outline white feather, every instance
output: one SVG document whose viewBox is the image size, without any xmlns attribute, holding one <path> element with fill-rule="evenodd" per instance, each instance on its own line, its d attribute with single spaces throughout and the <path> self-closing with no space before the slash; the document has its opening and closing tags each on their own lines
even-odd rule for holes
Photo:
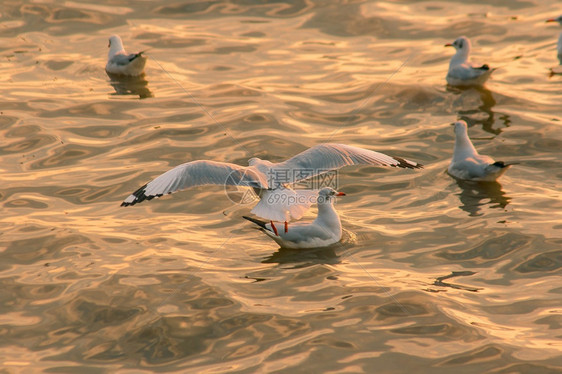
<svg viewBox="0 0 562 374">
<path fill-rule="evenodd" d="M 318 207 L 318 214 L 315 220 L 310 223 L 303 223 L 287 224 L 287 231 L 284 224 L 279 222 L 277 224 L 273 222 L 269 223 L 261 222 L 245 217 L 263 227 L 263 231 L 283 248 L 298 249 L 324 247 L 332 245 L 340 241 L 342 236 L 342 228 L 340 219 L 333 205 L 334 200 L 337 192 L 328 186 L 319 191 L 317 199 Z"/>
<path fill-rule="evenodd" d="M 279 188 L 271 190 L 263 190 L 260 201 L 257 204 L 251 211 L 254 215 L 276 221 L 289 221 L 292 219 L 299 220 L 304 214 L 316 200 L 319 191 L 309 190 L 293 190 L 289 188 Z"/>
</svg>

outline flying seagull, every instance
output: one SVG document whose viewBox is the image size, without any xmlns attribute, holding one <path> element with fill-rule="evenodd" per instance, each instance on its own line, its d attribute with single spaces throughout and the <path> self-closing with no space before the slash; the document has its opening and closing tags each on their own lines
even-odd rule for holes
<svg viewBox="0 0 562 374">
<path fill-rule="evenodd" d="M 251 212 L 259 217 L 275 221 L 287 221 L 291 219 L 299 219 L 315 200 L 316 192 L 289 188 L 296 183 L 349 165 L 371 165 L 415 169 L 422 168 L 421 164 L 398 157 L 392 157 L 385 154 L 349 145 L 325 143 L 313 147 L 283 162 L 275 163 L 257 158 L 251 158 L 247 167 L 229 163 L 204 160 L 191 161 L 175 167 L 142 186 L 123 201 L 121 206 L 132 205 L 191 187 L 206 185 L 214 185 L 250 187 L 260 191 L 261 199 Z"/>
</svg>

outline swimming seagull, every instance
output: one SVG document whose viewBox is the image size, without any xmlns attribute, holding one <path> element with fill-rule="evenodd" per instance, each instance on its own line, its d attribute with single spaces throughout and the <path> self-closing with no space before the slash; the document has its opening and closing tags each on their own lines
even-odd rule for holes
<svg viewBox="0 0 562 374">
<path fill-rule="evenodd" d="M 141 187 L 122 202 L 121 206 L 128 206 L 191 187 L 206 185 L 214 185 L 250 187 L 260 191 L 261 199 L 251 212 L 259 217 L 275 221 L 287 221 L 301 218 L 305 211 L 316 201 L 314 198 L 317 192 L 299 189 L 294 190 L 289 187 L 296 183 L 349 165 L 372 165 L 415 169 L 422 168 L 421 164 L 398 157 L 392 157 L 385 154 L 344 144 L 325 143 L 313 147 L 283 162 L 274 163 L 256 158 L 250 158 L 248 167 L 240 166 L 235 164 L 203 160 L 193 161 L 182 164 L 168 171 Z"/>
<path fill-rule="evenodd" d="M 267 222 L 245 216 L 242 217 L 259 226 L 261 230 L 276 242 L 283 248 L 294 249 L 325 247 L 339 242 L 342 236 L 342 228 L 339 216 L 333 205 L 336 196 L 345 196 L 345 193 L 336 191 L 329 187 L 324 187 L 318 193 L 317 201 L 318 209 L 318 214 L 315 220 L 311 223 L 294 223 L 288 230 L 286 223 L 284 227 L 280 224 L 276 225 L 273 221 Z"/>
<path fill-rule="evenodd" d="M 485 181 L 494 181 L 502 175 L 512 165 L 517 163 L 505 163 L 502 161 L 495 161 L 489 156 L 480 155 L 474 147 L 467 133 L 467 123 L 461 120 L 454 123 L 454 131 L 456 136 L 452 160 L 448 168 L 448 173 L 454 177 L 462 180 Z"/>
<path fill-rule="evenodd" d="M 455 47 L 456 51 L 455 55 L 451 58 L 448 72 L 446 78 L 448 84 L 454 86 L 466 86 L 483 85 L 495 69 L 492 69 L 486 64 L 479 66 L 473 66 L 469 60 L 469 56 L 471 49 L 471 44 L 468 38 L 464 36 L 461 36 L 452 43 L 445 44 L 445 46 L 450 46 Z"/>
<path fill-rule="evenodd" d="M 561 65 L 562 65 L 562 31 L 559 36 L 557 47 L 558 58 Z M 545 21 L 547 22 L 558 22 L 561 26 L 562 24 L 562 15 L 561 15 L 556 18 L 552 18 Z"/>
<path fill-rule="evenodd" d="M 142 75 L 146 61 L 146 57 L 142 55 L 143 51 L 136 53 L 129 54 L 124 50 L 122 42 L 119 36 L 113 34 L 109 39 L 109 46 L 108 60 L 106 66 L 106 71 L 111 74 L 130 76 L 137 76 Z"/>
</svg>

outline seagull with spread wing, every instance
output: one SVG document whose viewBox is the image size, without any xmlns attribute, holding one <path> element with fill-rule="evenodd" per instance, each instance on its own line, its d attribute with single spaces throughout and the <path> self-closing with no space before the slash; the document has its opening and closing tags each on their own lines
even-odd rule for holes
<svg viewBox="0 0 562 374">
<path fill-rule="evenodd" d="M 318 193 L 308 190 L 292 190 L 290 186 L 305 179 L 347 166 L 356 165 L 369 165 L 415 169 L 422 168 L 421 164 L 398 157 L 392 157 L 385 154 L 349 145 L 325 143 L 313 147 L 283 162 L 275 163 L 257 158 L 251 158 L 247 167 L 229 163 L 201 160 L 188 162 L 177 166 L 154 179 L 140 188 L 124 200 L 120 206 L 128 206 L 191 187 L 206 185 L 224 185 L 248 187 L 260 190 L 261 199 L 251 212 L 260 217 L 268 220 L 282 222 L 301 218 L 304 213 L 317 199 L 310 198 Z M 299 173 L 304 169 L 307 173 Z"/>
</svg>

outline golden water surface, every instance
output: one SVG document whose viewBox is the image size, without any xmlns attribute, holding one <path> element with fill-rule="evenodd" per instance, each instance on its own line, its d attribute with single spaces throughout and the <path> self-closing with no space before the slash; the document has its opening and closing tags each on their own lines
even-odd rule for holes
<svg viewBox="0 0 562 374">
<path fill-rule="evenodd" d="M 550 68 L 557 67 L 556 43 L 561 27 L 543 22 L 562 13 L 558 1 L 406 1 L 285 0 L 133 1 L 29 1 L 7 0 L 0 7 L 0 290 L 0 373 L 138 373 L 143 372 L 242 373 L 265 372 L 294 373 L 556 373 L 562 371 L 562 164 L 562 75 L 550 75 Z M 124 209 L 120 201 L 152 178 L 183 162 L 201 159 L 245 164 L 253 156 L 279 161 L 322 142 L 345 143 L 415 160 L 427 166 L 422 171 L 360 167 L 341 169 L 337 187 L 348 194 L 336 202 L 345 232 L 342 242 L 334 247 L 304 251 L 283 250 L 242 218 L 253 206 L 233 204 L 220 185 L 195 188 Z M 451 123 L 462 117 L 478 150 L 499 160 L 518 162 L 495 184 L 458 183 L 445 173 L 455 143 Z M 472 39 L 474 60 L 498 68 L 484 88 L 457 89 L 446 86 L 445 78 L 452 49 L 442 47 L 462 34 Z M 111 79 L 104 73 L 108 36 L 118 33 L 129 51 L 147 50 L 146 75 L 141 79 Z M 304 219 L 314 218 L 314 208 Z"/>
</svg>

